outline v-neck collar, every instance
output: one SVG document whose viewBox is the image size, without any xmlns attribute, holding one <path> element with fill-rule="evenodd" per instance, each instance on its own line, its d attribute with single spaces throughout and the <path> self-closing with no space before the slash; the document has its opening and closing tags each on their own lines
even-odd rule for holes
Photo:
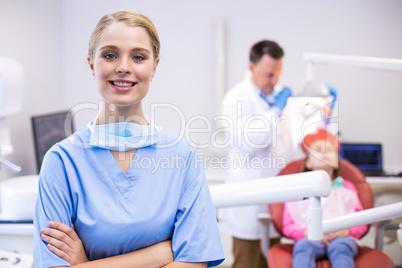
<svg viewBox="0 0 402 268">
<path fill-rule="evenodd" d="M 151 158 L 155 149 L 155 146 L 146 146 L 148 147 L 139 148 L 134 156 L 126 173 L 122 169 L 109 150 L 101 148 L 96 147 L 92 148 L 94 156 L 103 170 L 105 176 L 109 177 L 110 181 L 116 188 L 120 193 L 123 198 L 127 201 L 132 192 L 136 182 L 141 176 L 144 170 L 142 166 L 143 159 L 147 158 L 146 163 L 152 162 Z"/>
</svg>

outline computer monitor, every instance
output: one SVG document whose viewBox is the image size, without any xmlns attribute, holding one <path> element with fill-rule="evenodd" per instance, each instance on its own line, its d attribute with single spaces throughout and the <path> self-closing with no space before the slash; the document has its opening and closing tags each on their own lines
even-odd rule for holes
<svg viewBox="0 0 402 268">
<path fill-rule="evenodd" d="M 383 168 L 382 145 L 379 143 L 342 143 L 341 146 L 340 157 L 345 159 L 351 162 L 357 167 L 366 175 L 381 175 L 383 172 Z"/>
<path fill-rule="evenodd" d="M 47 151 L 56 143 L 61 141 L 74 132 L 74 125 L 71 116 L 69 115 L 69 111 L 60 112 L 43 115 L 35 116 L 31 117 L 36 157 L 37 169 L 39 173 L 41 166 L 44 157 Z M 65 126 L 67 122 L 67 130 Z"/>
</svg>

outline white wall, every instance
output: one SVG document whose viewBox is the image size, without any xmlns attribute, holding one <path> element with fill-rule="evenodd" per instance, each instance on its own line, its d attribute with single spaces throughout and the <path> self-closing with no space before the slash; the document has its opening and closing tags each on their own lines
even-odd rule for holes
<svg viewBox="0 0 402 268">
<path fill-rule="evenodd" d="M 7 156 L 8 159 L 22 166 L 23 170 L 19 175 L 36 173 L 36 164 L 34 156 L 34 149 L 30 117 L 34 115 L 38 115 L 63 109 L 63 76 L 61 28 L 62 30 L 62 13 L 60 1 L 46 0 L 0 0 L 0 56 L 15 59 L 22 64 L 25 76 L 25 85 L 21 113 L 8 117 L 7 121 L 10 128 L 12 143 L 14 147 L 14 154 Z M 2 167 L 4 178 L 17 175 Z"/>
<path fill-rule="evenodd" d="M 305 71 L 302 56 L 304 52 L 316 52 L 377 57 L 402 58 L 402 15 L 402 0 L 354 0 L 323 1 L 313 0 L 296 1 L 228 0 L 168 0 L 141 1 L 137 0 L 0 0 L 0 55 L 13 58 L 21 62 L 25 70 L 25 87 L 22 112 L 9 118 L 15 153 L 6 157 L 24 167 L 20 175 L 36 173 L 30 116 L 65 109 L 84 102 L 97 102 L 98 96 L 86 63 L 87 45 L 90 34 L 97 21 L 104 13 L 119 9 L 130 9 L 143 13 L 151 18 L 157 27 L 162 42 L 161 61 L 146 103 L 166 102 L 179 106 L 187 118 L 198 114 L 213 117 L 214 79 L 214 20 L 221 16 L 227 21 L 227 88 L 231 87 L 242 78 L 247 67 L 249 50 L 252 44 L 262 39 L 273 39 L 280 43 L 286 52 L 282 82 L 300 92 Z M 339 93 L 339 127 L 344 141 L 379 141 L 384 143 L 385 161 L 386 167 L 402 171 L 402 130 L 400 105 L 402 98 L 402 74 L 331 66 L 322 66 L 316 69 L 317 83 L 325 81 L 336 87 Z M 177 114 L 171 110 L 161 109 L 157 112 L 157 123 L 161 123 L 168 132 L 177 133 L 179 124 Z M 77 114 L 78 125 L 82 126 L 95 115 L 87 111 Z M 16 176 L 5 170 L 5 177 Z"/>
<path fill-rule="evenodd" d="M 281 82 L 290 86 L 297 92 L 301 90 L 305 72 L 305 65 L 302 59 L 303 52 L 316 52 L 377 57 L 402 58 L 402 32 L 399 28 L 402 24 L 402 2 L 397 0 L 389 1 L 358 0 L 354 1 L 318 1 L 314 0 L 300 1 L 262 1 L 258 0 L 242 1 L 226 1 L 222 0 L 190 1 L 178 0 L 162 1 L 144 1 L 122 0 L 118 1 L 96 0 L 88 1 L 71 0 L 63 2 L 64 81 L 65 105 L 71 106 L 84 101 L 96 102 L 98 98 L 85 60 L 88 40 L 92 30 L 98 20 L 104 13 L 120 9 L 130 9 L 143 13 L 152 19 L 158 30 L 162 44 L 160 65 L 145 103 L 165 102 L 180 106 L 187 119 L 198 114 L 213 117 L 214 79 L 214 20 L 218 17 L 226 18 L 227 25 L 227 88 L 231 87 L 242 78 L 247 67 L 249 50 L 252 44 L 262 39 L 274 39 L 282 45 L 286 52 L 284 71 Z M 316 69 L 316 85 L 324 81 L 330 83 L 338 89 L 339 97 L 339 127 L 343 141 L 384 142 L 386 167 L 402 170 L 402 143 L 399 139 L 402 133 L 401 114 L 399 104 L 402 99 L 402 74 L 335 66 L 321 66 Z M 178 134 L 179 121 L 177 113 L 167 109 L 158 109 L 156 121 L 162 124 L 166 130 Z M 80 112 L 77 116 L 77 121 L 83 122 L 93 117 Z"/>
<path fill-rule="evenodd" d="M 124 0 L 117 1 L 97 0 L 58 0 L 0 0 L 0 11 L 1 55 L 17 59 L 23 64 L 26 76 L 22 113 L 9 118 L 15 153 L 7 158 L 23 166 L 23 174 L 36 173 L 30 121 L 30 116 L 63 109 L 84 102 L 97 102 L 98 96 L 86 63 L 86 54 L 88 39 L 95 24 L 104 13 L 119 9 L 131 9 L 145 14 L 153 20 L 159 32 L 162 44 L 161 61 L 149 95 L 144 103 L 166 102 L 179 106 L 187 118 L 199 114 L 213 117 L 214 80 L 213 25 L 217 17 L 225 17 L 227 24 L 227 88 L 231 87 L 241 79 L 247 67 L 249 47 L 260 39 L 272 39 L 278 41 L 285 50 L 285 67 L 281 82 L 290 86 L 296 91 L 300 91 L 305 72 L 302 54 L 307 51 L 314 52 L 396 58 L 402 58 L 402 32 L 399 28 L 402 24 L 402 2 L 398 0 L 377 1 L 373 0 L 339 1 L 261 1 L 257 0 L 243 1 L 208 0 L 202 1 L 170 0 L 146 1 Z M 385 160 L 387 168 L 402 169 L 402 143 L 399 138 L 402 134 L 401 113 L 398 106 L 402 99 L 402 74 L 333 66 L 323 66 L 316 69 L 317 83 L 325 81 L 336 87 L 339 93 L 339 127 L 344 141 L 379 141 L 384 143 Z M 161 123 L 167 131 L 178 134 L 179 116 L 171 110 L 160 108 L 157 112 L 157 123 Z M 84 122 L 91 119 L 94 113 L 77 113 L 78 126 L 83 126 Z M 7 177 L 13 175 L 5 172 Z"/>
</svg>

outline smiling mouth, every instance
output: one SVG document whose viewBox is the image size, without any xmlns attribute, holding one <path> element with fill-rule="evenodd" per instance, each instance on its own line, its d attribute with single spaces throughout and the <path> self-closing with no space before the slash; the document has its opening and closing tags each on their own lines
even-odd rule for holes
<svg viewBox="0 0 402 268">
<path fill-rule="evenodd" d="M 122 82 L 110 81 L 111 84 L 118 87 L 122 87 L 125 88 L 134 86 L 137 83 L 127 82 Z"/>
</svg>

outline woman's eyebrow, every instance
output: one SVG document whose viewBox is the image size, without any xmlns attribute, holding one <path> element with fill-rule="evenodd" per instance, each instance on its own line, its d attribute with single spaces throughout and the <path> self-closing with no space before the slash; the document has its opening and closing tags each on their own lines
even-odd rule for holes
<svg viewBox="0 0 402 268">
<path fill-rule="evenodd" d="M 144 48 L 138 47 L 136 48 L 134 48 L 130 51 L 135 52 L 139 52 L 146 53 L 150 54 L 150 51 Z M 120 49 L 118 47 L 111 45 L 107 45 L 100 48 L 101 51 L 107 49 L 115 50 L 119 51 Z"/>
<path fill-rule="evenodd" d="M 135 48 L 130 51 L 135 52 L 139 52 L 146 53 L 150 54 L 150 51 L 144 48 L 138 47 L 139 48 Z"/>
<path fill-rule="evenodd" d="M 111 45 L 108 45 L 101 47 L 100 50 L 110 49 L 115 50 L 119 50 L 118 47 Z"/>
</svg>

